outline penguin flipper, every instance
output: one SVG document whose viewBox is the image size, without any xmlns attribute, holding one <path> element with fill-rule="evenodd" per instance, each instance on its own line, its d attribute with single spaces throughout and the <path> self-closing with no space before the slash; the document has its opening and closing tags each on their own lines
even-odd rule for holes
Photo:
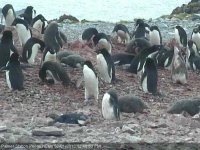
<svg viewBox="0 0 200 150">
<path fill-rule="evenodd" d="M 148 88 L 147 86 L 149 92 L 153 94 L 156 94 L 157 92 L 157 70 L 155 71 L 154 69 L 153 71 L 149 71 L 147 79 L 147 84 Z"/>
<path fill-rule="evenodd" d="M 16 69 L 12 71 L 11 69 L 9 72 L 9 77 L 11 84 L 13 90 L 17 90 L 15 89 L 19 90 L 23 90 L 24 89 L 23 85 L 24 77 L 21 69 L 17 68 Z M 12 72 L 12 76 L 11 74 Z"/>
<path fill-rule="evenodd" d="M 116 120 L 120 120 L 120 116 L 119 107 L 118 100 L 116 100 L 112 97 L 110 97 L 110 102 L 113 107 L 113 110 Z"/>
</svg>

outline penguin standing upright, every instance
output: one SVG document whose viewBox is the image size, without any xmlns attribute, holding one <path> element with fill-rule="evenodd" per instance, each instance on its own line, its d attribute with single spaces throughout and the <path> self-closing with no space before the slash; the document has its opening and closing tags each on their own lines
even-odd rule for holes
<svg viewBox="0 0 200 150">
<path fill-rule="evenodd" d="M 196 43 L 198 49 L 200 49 L 200 32 L 198 28 L 194 28 L 191 36 L 192 41 Z"/>
<path fill-rule="evenodd" d="M 115 74 L 115 68 L 114 63 L 110 55 L 106 49 L 100 49 L 96 51 L 97 53 L 97 69 L 100 74 L 100 76 L 105 82 L 110 83 L 114 81 L 116 79 Z"/>
<path fill-rule="evenodd" d="M 117 24 L 117 26 L 116 24 L 112 32 L 112 33 L 116 33 L 119 38 L 119 42 L 120 40 L 121 42 L 126 44 L 129 43 L 130 39 L 130 34 L 128 29 L 125 25 L 121 24 Z"/>
<path fill-rule="evenodd" d="M 187 82 L 187 70 L 185 62 L 179 50 L 175 45 L 174 47 L 174 54 L 172 62 L 171 75 L 173 83 L 175 83 L 186 84 Z"/>
<path fill-rule="evenodd" d="M 49 61 L 54 62 L 56 62 L 57 61 L 56 54 L 55 50 L 54 50 L 49 47 L 45 47 L 44 52 L 43 50 L 43 54 L 42 63 Z"/>
<path fill-rule="evenodd" d="M 92 61 L 87 61 L 89 60 L 85 61 L 83 68 L 83 73 L 85 85 L 85 100 L 88 101 L 88 99 L 92 96 L 94 96 L 95 99 L 98 103 L 98 96 L 99 92 L 98 85 L 98 78 L 93 66 L 91 62 Z"/>
<path fill-rule="evenodd" d="M 32 21 L 32 20 L 35 16 L 36 14 L 36 10 L 33 10 L 35 9 L 31 6 L 27 6 L 27 7 L 24 12 L 24 13 L 19 16 L 22 17 L 23 17 L 25 21 L 28 21 L 26 22 L 30 25 Z"/>
<path fill-rule="evenodd" d="M 31 25 L 34 29 L 38 30 L 41 34 L 44 34 L 44 31 L 46 27 L 47 26 L 45 22 L 47 21 L 44 17 L 44 16 L 40 14 L 38 15 L 32 20 Z"/>
<path fill-rule="evenodd" d="M 140 38 L 148 38 L 148 33 L 149 35 L 148 31 L 149 33 L 149 25 L 145 23 L 144 22 L 142 19 L 137 19 L 136 24 L 135 23 L 136 28 L 133 34 L 133 39 Z"/>
<path fill-rule="evenodd" d="M 94 36 L 98 34 L 98 32 L 96 28 L 90 28 L 92 27 L 85 29 L 82 34 L 82 39 L 84 42 L 85 43 L 90 42 L 93 38 Z"/>
<path fill-rule="evenodd" d="M 45 61 L 39 71 L 39 76 L 42 81 L 47 83 L 50 84 L 54 84 L 55 82 L 62 81 L 62 83 L 64 86 L 68 86 L 70 82 L 70 79 L 68 75 L 65 71 L 63 67 L 62 67 L 60 63 L 48 61 L 46 63 Z"/>
<path fill-rule="evenodd" d="M 24 88 L 23 84 L 24 80 L 24 75 L 23 75 L 21 67 L 20 68 L 19 56 L 17 53 L 13 53 L 10 57 L 9 61 L 6 66 L 6 67 L 3 68 L 3 70 L 6 70 L 6 81 L 8 85 L 9 89 L 14 90 L 23 90 Z"/>
<path fill-rule="evenodd" d="M 154 60 L 151 58 L 146 58 L 146 59 L 143 69 L 143 73 L 141 78 L 141 82 L 142 88 L 145 93 L 148 93 L 157 94 L 157 83 L 158 79 L 157 70 Z"/>
<path fill-rule="evenodd" d="M 12 24 L 12 26 L 15 26 L 16 27 L 16 31 L 17 31 L 20 43 L 22 46 L 23 47 L 27 41 L 27 40 L 31 38 L 32 34 L 30 28 L 29 30 L 28 25 L 26 21 L 22 19 L 18 18 L 16 18 Z"/>
<path fill-rule="evenodd" d="M 11 26 L 16 17 L 16 16 L 13 6 L 10 4 L 6 4 L 2 9 L 2 13 L 4 17 L 5 21 L 5 25 L 7 26 Z"/>
<path fill-rule="evenodd" d="M 150 28 L 149 37 L 149 41 L 152 46 L 155 45 L 162 45 L 162 38 L 161 33 L 158 27 L 156 26 L 151 26 Z"/>
<path fill-rule="evenodd" d="M 44 42 L 39 39 L 35 38 L 36 37 L 31 37 L 26 43 L 23 48 L 22 57 L 23 58 L 19 61 L 30 63 L 28 64 L 34 64 L 35 62 L 35 58 L 38 52 L 38 50 L 39 50 L 43 51 L 45 46 Z"/>
<path fill-rule="evenodd" d="M 178 44 L 183 47 L 187 47 L 187 36 L 186 32 L 182 27 L 178 25 L 178 26 L 175 27 L 175 38 Z"/>
<path fill-rule="evenodd" d="M 0 48 L 0 68 L 6 66 L 6 65 L 10 58 L 11 53 L 15 52 L 16 54 L 17 52 L 17 51 L 13 44 L 13 39 L 12 32 L 10 31 L 5 31 L 4 30 L 3 35 L 1 39 Z"/>
<path fill-rule="evenodd" d="M 58 25 L 56 22 L 51 22 L 47 27 L 45 30 L 44 35 L 44 41 L 46 46 L 56 51 L 57 53 L 60 50 L 63 44 L 62 41 L 63 39 L 65 42 L 66 38 L 65 36 L 60 30 L 59 32 Z"/>
<path fill-rule="evenodd" d="M 116 119 L 114 120 L 120 120 L 120 114 L 118 101 L 118 97 L 116 91 L 113 89 L 111 89 L 107 91 L 104 95 L 102 101 L 102 112 L 103 118 L 110 120 Z"/>
<path fill-rule="evenodd" d="M 190 52 L 190 53 L 188 57 L 188 61 L 185 62 L 188 63 L 187 66 L 188 64 L 190 69 L 191 67 L 193 71 L 197 71 L 196 70 L 200 71 L 200 56 L 196 56 L 195 53 L 195 51 L 191 49 L 189 52 Z"/>
<path fill-rule="evenodd" d="M 200 56 L 200 53 L 198 48 L 197 47 L 196 43 L 194 41 L 190 40 L 188 40 L 188 50 L 192 51 L 190 50 L 194 51 L 196 56 Z"/>
<path fill-rule="evenodd" d="M 105 49 L 111 54 L 112 47 L 110 41 L 108 37 L 105 33 L 98 33 L 98 34 L 94 36 L 93 41 L 94 45 L 98 48 L 96 49 Z"/>
</svg>

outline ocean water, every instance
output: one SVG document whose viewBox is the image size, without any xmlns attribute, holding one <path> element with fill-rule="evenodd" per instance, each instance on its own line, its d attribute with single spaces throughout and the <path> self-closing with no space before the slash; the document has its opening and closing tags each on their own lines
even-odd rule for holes
<svg viewBox="0 0 200 150">
<path fill-rule="evenodd" d="M 36 10 L 38 14 L 43 14 L 48 20 L 57 18 L 62 15 L 65 14 L 69 15 L 70 14 L 76 17 L 80 20 L 85 19 L 92 21 L 100 20 L 102 21 L 117 22 L 123 20 L 131 21 L 135 18 L 142 18 L 147 19 L 152 18 L 154 19 L 163 15 L 170 14 L 175 7 L 180 6 L 189 2 L 191 0 L 31 0 L 33 1 L 25 0 L 0 0 L 0 8 L 9 3 L 13 5 L 15 11 L 23 9 L 30 5 L 32 5 Z"/>
</svg>

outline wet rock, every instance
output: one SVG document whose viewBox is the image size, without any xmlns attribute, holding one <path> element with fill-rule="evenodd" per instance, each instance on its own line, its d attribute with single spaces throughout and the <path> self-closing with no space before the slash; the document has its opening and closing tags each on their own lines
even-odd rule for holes
<svg viewBox="0 0 200 150">
<path fill-rule="evenodd" d="M 32 135 L 35 136 L 63 136 L 64 134 L 63 130 L 55 127 L 43 127 L 41 128 L 37 128 L 32 131 Z"/>
</svg>

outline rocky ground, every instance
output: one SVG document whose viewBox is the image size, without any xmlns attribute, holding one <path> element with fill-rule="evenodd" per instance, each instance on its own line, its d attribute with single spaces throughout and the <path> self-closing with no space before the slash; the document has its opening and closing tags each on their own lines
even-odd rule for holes
<svg viewBox="0 0 200 150">
<path fill-rule="evenodd" d="M 136 96 L 140 97 L 150 107 L 142 114 L 121 114 L 121 121 L 108 121 L 103 119 L 101 113 L 101 106 L 99 106 L 92 99 L 90 104 L 84 105 L 84 89 L 82 85 L 80 88 L 70 87 L 65 88 L 60 84 L 56 84 L 51 86 L 45 85 L 39 80 L 38 73 L 41 54 L 38 54 L 37 63 L 33 68 L 28 68 L 24 70 L 25 80 L 24 86 L 26 90 L 20 91 L 10 91 L 7 86 L 5 79 L 5 74 L 0 74 L 0 143 L 43 143 L 47 142 L 54 143 L 60 142 L 97 143 L 119 143 L 118 147 L 124 147 L 124 143 L 142 143 L 141 146 L 146 143 L 163 143 L 161 145 L 165 146 L 165 143 L 194 143 L 199 142 L 200 132 L 200 119 L 181 115 L 173 115 L 166 113 L 167 109 L 176 101 L 193 97 L 199 96 L 200 86 L 200 75 L 189 70 L 188 82 L 185 86 L 172 83 L 169 70 L 158 70 L 159 77 L 158 88 L 162 96 L 153 96 L 149 94 L 144 94 L 141 89 L 140 82 L 137 76 L 126 72 L 121 68 L 117 68 L 116 73 L 116 77 L 123 80 L 113 85 L 109 84 L 105 84 L 101 81 L 99 86 L 100 90 L 99 101 L 101 101 L 104 93 L 111 88 L 115 88 L 120 96 L 131 93 Z M 82 47 L 79 40 L 84 29 L 91 27 L 96 27 L 100 32 L 104 32 L 110 34 L 115 25 L 111 23 L 99 22 L 88 22 L 90 23 L 60 24 L 61 28 L 66 34 L 69 42 L 64 45 L 64 49 L 75 51 L 95 63 L 96 56 L 92 49 L 87 46 Z M 52 120 L 46 116 L 53 113 L 58 114 L 70 113 L 68 112 L 82 112 L 90 117 L 90 123 L 85 126 L 83 126 L 56 123 L 53 129 L 48 129 L 61 136 L 35 136 L 31 133 L 40 127 L 48 127 L 48 122 Z M 168 42 L 173 36 L 174 26 L 179 24 L 185 28 L 189 39 L 192 30 L 198 22 L 183 20 L 182 21 L 175 19 L 169 20 L 158 19 L 149 21 L 149 25 L 159 25 L 164 42 Z M 81 70 L 66 69 L 67 72 L 74 83 L 81 77 Z M 125 45 L 113 43 L 113 53 L 117 53 L 125 51 Z M 21 48 L 18 39 L 15 35 L 15 45 L 21 53 Z M 131 32 L 134 28 L 134 22 L 126 24 Z M 102 148 L 98 145 L 86 145 L 90 148 L 89 146 L 98 146 L 95 148 Z M 175 148 L 173 144 L 166 147 L 170 148 Z M 115 145 L 108 144 L 107 149 Z M 199 147 L 196 144 L 193 148 Z"/>
</svg>

